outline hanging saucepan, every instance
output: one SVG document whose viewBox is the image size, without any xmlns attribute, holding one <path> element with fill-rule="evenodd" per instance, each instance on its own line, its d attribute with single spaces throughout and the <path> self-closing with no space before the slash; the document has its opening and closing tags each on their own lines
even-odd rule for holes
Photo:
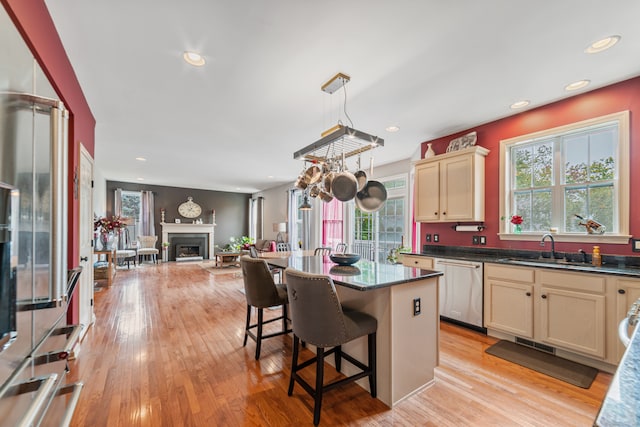
<svg viewBox="0 0 640 427">
<path fill-rule="evenodd" d="M 367 177 L 366 173 L 362 170 L 357 170 L 354 175 L 356 179 L 358 185 L 357 189 L 359 190 L 357 191 L 362 191 L 364 188 L 367 182 Z"/>
<path fill-rule="evenodd" d="M 331 171 L 327 172 L 324 174 L 322 182 L 326 192 L 331 193 L 332 189 L 332 182 L 335 175 L 335 173 Z"/>
<path fill-rule="evenodd" d="M 300 175 L 297 179 L 295 183 L 295 187 L 303 190 L 307 188 L 308 184 L 307 183 L 304 175 Z"/>
<path fill-rule="evenodd" d="M 314 164 L 307 169 L 304 174 L 305 180 L 308 185 L 314 184 L 321 180 L 322 175 L 322 171 L 321 168 L 317 165 Z"/>
<path fill-rule="evenodd" d="M 343 202 L 348 201 L 354 198 L 357 192 L 357 183 L 356 179 L 352 173 L 348 171 L 343 171 L 335 174 L 331 184 L 331 191 L 334 197 L 339 200 Z"/>
<path fill-rule="evenodd" d="M 387 199 L 387 191 L 383 184 L 374 180 L 369 180 L 362 191 L 358 192 L 355 199 L 356 206 L 361 210 L 365 212 L 374 212 L 383 207 Z"/>
<path fill-rule="evenodd" d="M 315 186 L 312 186 L 309 192 L 310 197 L 315 198 L 319 195 L 320 191 L 320 189 L 317 185 L 313 185 Z"/>
<path fill-rule="evenodd" d="M 318 196 L 323 202 L 327 203 L 332 201 L 333 199 L 333 197 L 329 192 L 322 190 L 321 189 L 318 195 Z"/>
</svg>

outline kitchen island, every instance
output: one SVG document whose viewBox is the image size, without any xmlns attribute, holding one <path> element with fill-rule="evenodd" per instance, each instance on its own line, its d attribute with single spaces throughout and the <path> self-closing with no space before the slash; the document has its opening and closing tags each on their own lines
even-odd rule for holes
<svg viewBox="0 0 640 427">
<path fill-rule="evenodd" d="M 377 263 L 362 260 L 351 266 L 337 266 L 326 256 L 292 256 L 285 258 L 268 258 L 268 264 L 282 268 L 291 267 L 308 273 L 329 275 L 334 281 L 341 303 L 347 306 L 370 314 L 378 320 L 377 341 L 377 397 L 391 407 L 415 392 L 433 383 L 434 379 L 434 369 L 438 363 L 439 318 L 438 307 L 438 278 L 443 273 L 397 265 Z M 343 346 L 345 351 L 360 360 L 366 361 L 366 336 L 355 340 Z M 343 373 L 349 376 L 357 370 L 349 364 L 343 364 Z M 364 378 L 357 383 L 368 391 L 368 382 Z M 328 358 L 329 363 L 333 363 L 333 358 Z"/>
</svg>

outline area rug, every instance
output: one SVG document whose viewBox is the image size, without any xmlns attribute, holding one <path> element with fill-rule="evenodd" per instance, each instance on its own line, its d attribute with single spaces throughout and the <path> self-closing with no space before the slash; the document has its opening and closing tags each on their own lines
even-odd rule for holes
<svg viewBox="0 0 640 427">
<path fill-rule="evenodd" d="M 203 262 L 199 263 L 200 267 L 204 269 L 210 273 L 214 275 L 225 274 L 233 274 L 236 276 L 241 274 L 241 270 L 240 267 L 232 266 L 216 267 L 214 262 Z"/>
<path fill-rule="evenodd" d="M 547 353 L 505 340 L 501 340 L 485 350 L 487 353 L 566 382 L 585 389 L 590 387 L 598 372 L 597 369 L 587 366 Z"/>
</svg>

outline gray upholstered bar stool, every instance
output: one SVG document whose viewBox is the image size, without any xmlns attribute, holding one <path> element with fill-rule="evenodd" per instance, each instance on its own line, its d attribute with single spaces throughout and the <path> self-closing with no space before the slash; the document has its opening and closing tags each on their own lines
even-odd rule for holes
<svg viewBox="0 0 640 427">
<path fill-rule="evenodd" d="M 319 424 L 323 392 L 349 382 L 368 377 L 372 397 L 376 398 L 376 342 L 377 320 L 368 314 L 343 307 L 338 298 L 333 281 L 329 276 L 309 274 L 288 267 L 285 271 L 286 284 L 289 300 L 294 337 L 291 374 L 288 392 L 288 396 L 292 395 L 296 380 L 314 399 L 314 426 Z M 323 381 L 324 367 L 324 357 L 334 353 L 336 369 L 340 372 L 342 357 L 362 371 L 361 372 L 325 385 Z M 368 366 L 342 351 L 341 345 L 363 336 L 368 336 Z M 300 340 L 316 346 L 316 357 L 298 364 L 298 357 Z M 316 362 L 316 383 L 314 388 L 301 378 L 298 372 Z"/>
<path fill-rule="evenodd" d="M 283 285 L 275 283 L 273 277 L 265 260 L 263 259 L 252 258 L 248 256 L 241 256 L 240 261 L 244 284 L 245 294 L 247 305 L 247 313 L 243 346 L 246 346 L 247 338 L 251 337 L 256 343 L 255 359 L 258 360 L 260 356 L 261 342 L 264 339 L 282 335 L 292 331 L 288 327 L 287 306 L 288 302 L 286 290 Z M 263 308 L 282 306 L 282 315 L 278 317 L 265 321 L 263 319 Z M 267 334 L 263 334 L 263 326 L 278 320 L 282 320 L 282 331 Z M 252 307 L 257 308 L 257 322 L 252 325 L 251 322 Z M 252 329 L 257 329 L 254 335 Z"/>
</svg>

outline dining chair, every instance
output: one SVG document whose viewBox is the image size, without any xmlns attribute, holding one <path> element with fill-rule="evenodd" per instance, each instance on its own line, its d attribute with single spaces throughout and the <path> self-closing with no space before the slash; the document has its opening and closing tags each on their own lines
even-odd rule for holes
<svg viewBox="0 0 640 427">
<path fill-rule="evenodd" d="M 277 242 L 276 245 L 276 251 L 279 252 L 290 252 L 291 250 L 290 244 L 285 242 Z"/>
<path fill-rule="evenodd" d="M 251 337 L 256 343 L 255 359 L 258 360 L 260 356 L 262 340 L 268 338 L 274 337 L 289 333 L 287 311 L 288 297 L 284 285 L 275 283 L 265 259 L 252 258 L 248 256 L 242 256 L 240 260 L 247 306 L 247 312 L 243 345 L 246 346 L 247 338 Z M 264 308 L 282 306 L 282 315 L 265 321 L 263 315 Z M 282 319 L 282 330 L 264 335 L 263 327 L 268 324 Z M 257 308 L 257 322 L 251 325 L 252 307 Z"/>
<path fill-rule="evenodd" d="M 141 264 L 142 257 L 151 257 L 152 261 L 157 264 L 157 256 L 160 250 L 155 247 L 158 237 L 156 236 L 138 236 L 138 246 L 137 248 L 138 264 Z"/>
<path fill-rule="evenodd" d="M 286 287 L 289 299 L 292 327 L 294 336 L 291 373 L 288 392 L 291 397 L 296 381 L 314 398 L 314 426 L 319 424 L 323 393 L 343 384 L 354 381 L 368 376 L 371 396 L 375 398 L 377 393 L 376 376 L 376 342 L 377 320 L 368 314 L 341 306 L 333 281 L 329 276 L 312 274 L 289 268 L 285 269 Z M 362 371 L 324 385 L 324 358 L 334 353 L 336 370 L 340 372 L 343 358 Z M 341 345 L 363 336 L 367 336 L 368 364 L 364 364 L 342 350 Z M 299 346 L 301 340 L 316 346 L 316 357 L 298 364 Z M 314 363 L 316 364 L 315 389 L 303 379 L 298 372 Z"/>
<path fill-rule="evenodd" d="M 345 243 L 338 243 L 336 246 L 336 253 L 346 253 L 347 249 L 347 244 Z"/>
<path fill-rule="evenodd" d="M 320 256 L 318 255 L 327 256 L 331 255 L 331 253 L 332 249 L 329 247 L 319 247 L 314 250 L 314 256 Z"/>
</svg>

